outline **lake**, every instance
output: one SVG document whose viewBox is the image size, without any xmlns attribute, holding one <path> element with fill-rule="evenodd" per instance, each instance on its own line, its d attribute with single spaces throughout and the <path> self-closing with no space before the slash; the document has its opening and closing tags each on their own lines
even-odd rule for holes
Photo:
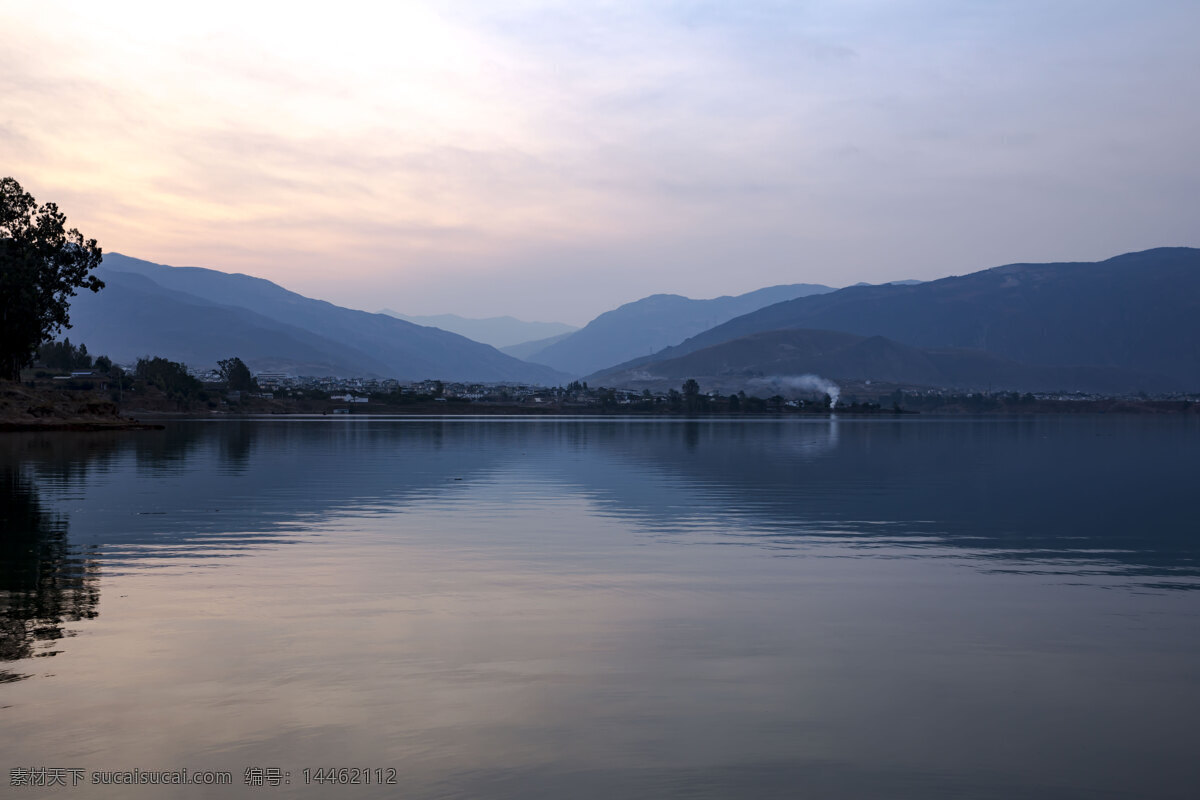
<svg viewBox="0 0 1200 800">
<path fill-rule="evenodd" d="M 504 419 L 304 419 L 175 423 L 162 432 L 7 434 L 0 438 L 4 531 L 0 593 L 0 778 L 9 797 L 690 798 L 1193 798 L 1200 783 L 1200 420 L 1175 417 L 761 419 L 757 420 Z M 183 771 L 232 785 L 116 785 L 124 772 Z M 77 788 L 19 785 L 52 778 Z"/>
</svg>

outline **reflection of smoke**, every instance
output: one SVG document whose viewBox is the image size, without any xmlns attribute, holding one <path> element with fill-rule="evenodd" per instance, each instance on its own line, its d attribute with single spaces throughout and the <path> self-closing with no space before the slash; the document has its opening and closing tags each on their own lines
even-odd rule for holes
<svg viewBox="0 0 1200 800">
<path fill-rule="evenodd" d="M 840 396 L 840 386 L 815 374 L 804 374 L 797 376 L 771 376 L 753 379 L 748 383 L 752 386 L 758 387 L 781 394 L 785 391 L 819 392 L 829 395 L 835 407 Z"/>
</svg>

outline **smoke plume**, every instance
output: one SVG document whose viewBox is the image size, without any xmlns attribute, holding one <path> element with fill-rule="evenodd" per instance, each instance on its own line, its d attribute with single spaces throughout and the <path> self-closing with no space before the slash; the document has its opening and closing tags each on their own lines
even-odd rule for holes
<svg viewBox="0 0 1200 800">
<path fill-rule="evenodd" d="M 782 394 L 786 392 L 812 392 L 828 394 L 832 401 L 832 405 L 836 407 L 841 392 L 840 387 L 831 381 L 815 374 L 805 374 L 796 376 L 770 376 L 754 379 L 749 382 L 751 386 L 758 387 L 776 394 Z"/>
</svg>

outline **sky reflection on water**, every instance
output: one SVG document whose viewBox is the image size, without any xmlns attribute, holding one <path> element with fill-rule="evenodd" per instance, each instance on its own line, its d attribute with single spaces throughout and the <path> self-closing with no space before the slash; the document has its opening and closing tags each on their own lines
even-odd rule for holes
<svg viewBox="0 0 1200 800">
<path fill-rule="evenodd" d="M 775 422 L 573 420 L 279 421 L 202 423 L 131 435 L 14 434 L 1 441 L 5 498 L 0 713 L 17 737 L 4 765 L 232 769 L 239 785 L 245 766 L 395 766 L 404 777 L 402 796 L 972 797 L 1187 796 L 1197 777 L 1189 745 L 1200 697 L 1193 675 L 1200 649 L 1198 535 L 1191 490 L 1200 465 L 1200 431 L 1193 420 L 1117 418 Z M 88 786 L 88 796 L 164 796 L 148 787 L 110 793 Z M 335 796 L 328 788 L 292 785 L 281 796 Z M 230 796 L 229 788 L 186 787 L 178 796 Z M 353 796 L 392 796 L 379 787 L 361 786 Z"/>
</svg>

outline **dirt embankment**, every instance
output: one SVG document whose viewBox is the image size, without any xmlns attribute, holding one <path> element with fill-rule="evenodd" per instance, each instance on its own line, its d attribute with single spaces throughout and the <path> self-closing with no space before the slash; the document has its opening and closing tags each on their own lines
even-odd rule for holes
<svg viewBox="0 0 1200 800">
<path fill-rule="evenodd" d="M 123 416 L 106 391 L 91 389 L 70 389 L 41 384 L 30 385 L 0 380 L 0 431 L 57 430 L 120 430 L 157 428 L 162 426 L 144 424 L 131 417 Z"/>
</svg>

